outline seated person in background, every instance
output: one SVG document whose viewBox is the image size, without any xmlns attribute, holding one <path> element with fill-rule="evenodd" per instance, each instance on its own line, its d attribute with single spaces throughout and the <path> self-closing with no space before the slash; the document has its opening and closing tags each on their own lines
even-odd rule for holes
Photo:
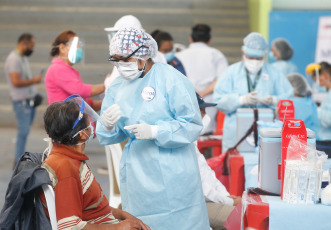
<svg viewBox="0 0 331 230">
<path fill-rule="evenodd" d="M 294 91 L 294 97 L 290 99 L 293 101 L 295 109 L 295 119 L 300 119 L 304 121 L 305 125 L 305 127 L 310 129 L 315 132 L 316 136 L 318 133 L 318 129 L 319 125 L 317 113 L 317 107 L 315 103 L 313 102 L 311 97 L 312 93 L 311 87 L 309 85 L 307 81 L 302 75 L 298 73 L 294 73 L 287 76 L 287 78 L 293 87 Z"/>
<path fill-rule="evenodd" d="M 321 87 L 325 87 L 327 91 L 327 95 L 326 97 L 321 104 L 321 105 L 318 111 L 319 127 L 318 137 L 319 139 L 316 143 L 316 149 L 323 151 L 327 154 L 330 159 L 331 155 L 331 89 L 331 66 L 329 65 L 328 65 L 321 69 L 321 70 L 319 78 L 319 84 Z"/>
<path fill-rule="evenodd" d="M 241 197 L 234 196 L 230 196 L 230 195 L 224 186 L 216 177 L 214 172 L 208 165 L 204 156 L 198 150 L 197 146 L 195 146 L 199 167 L 202 184 L 203 192 L 206 202 L 210 226 L 215 230 L 225 229 L 223 225 L 232 211 L 233 211 L 234 207 L 241 202 Z M 206 113 L 205 108 L 215 106 L 217 105 L 213 103 L 206 103 L 197 93 L 197 97 L 202 119 Z"/>
<path fill-rule="evenodd" d="M 109 203 L 100 186 L 94 177 L 86 162 L 89 158 L 84 153 L 86 144 L 93 139 L 93 131 L 87 111 L 93 111 L 85 102 L 85 111 L 74 100 L 55 102 L 48 107 L 44 115 L 44 123 L 45 129 L 49 137 L 52 141 L 53 145 L 48 156 L 41 166 L 48 171 L 55 193 L 55 200 L 58 229 L 133 229 L 139 229 L 150 230 L 150 228 L 138 219 L 126 212 L 109 206 Z M 41 199 L 46 208 L 45 197 L 41 193 Z"/>
<path fill-rule="evenodd" d="M 306 73 L 310 76 L 306 79 L 314 81 L 313 82 L 312 85 L 312 97 L 313 101 L 318 105 L 316 106 L 320 106 L 320 105 L 326 97 L 327 93 L 326 87 L 320 85 L 319 77 L 323 71 L 325 75 L 326 74 L 328 73 L 323 69 L 328 69 L 329 64 L 326 62 L 322 62 L 318 63 L 312 63 L 306 66 Z"/>
<path fill-rule="evenodd" d="M 282 38 L 278 38 L 274 40 L 273 39 L 271 46 L 271 50 L 269 54 L 269 58 L 272 62 L 272 59 L 276 59 L 276 61 L 272 63 L 272 66 L 281 72 L 285 76 L 292 73 L 297 73 L 298 69 L 296 65 L 290 61 L 293 55 L 293 50 L 289 43 L 289 42 Z"/>
<path fill-rule="evenodd" d="M 163 53 L 166 59 L 168 64 L 172 66 L 179 71 L 184 75 L 186 75 L 186 73 L 184 67 L 180 61 L 176 56 L 175 58 L 175 51 L 172 36 L 167 32 L 162 31 L 158 30 L 156 30 L 151 33 L 151 35 L 155 40 L 157 43 L 159 52 Z"/>
</svg>

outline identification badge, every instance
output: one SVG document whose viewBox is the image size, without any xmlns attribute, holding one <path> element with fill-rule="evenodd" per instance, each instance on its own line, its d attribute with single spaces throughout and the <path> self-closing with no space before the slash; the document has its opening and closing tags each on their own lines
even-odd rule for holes
<svg viewBox="0 0 331 230">
<path fill-rule="evenodd" d="M 142 96 L 143 100 L 148 101 L 152 100 L 155 96 L 155 89 L 151 87 L 147 86 L 148 87 L 144 87 L 141 93 L 141 98 Z"/>
<path fill-rule="evenodd" d="M 269 80 L 269 75 L 264 73 L 262 76 L 262 79 L 266 81 Z"/>
</svg>

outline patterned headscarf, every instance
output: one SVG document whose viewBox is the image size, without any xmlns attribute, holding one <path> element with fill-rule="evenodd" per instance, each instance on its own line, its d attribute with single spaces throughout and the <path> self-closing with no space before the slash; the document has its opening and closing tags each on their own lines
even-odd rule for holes
<svg viewBox="0 0 331 230">
<path fill-rule="evenodd" d="M 152 37 L 152 36 L 142 30 L 134 28 L 123 28 L 116 33 L 112 39 L 109 47 L 109 51 L 111 56 L 116 55 L 127 56 L 131 54 L 139 48 L 141 48 L 134 54 L 137 56 L 143 56 L 147 55 L 150 58 L 154 58 L 158 49 L 156 41 Z"/>
</svg>

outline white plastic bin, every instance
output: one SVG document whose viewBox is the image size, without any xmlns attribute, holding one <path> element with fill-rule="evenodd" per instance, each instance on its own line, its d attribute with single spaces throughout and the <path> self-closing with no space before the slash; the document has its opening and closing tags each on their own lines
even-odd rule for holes
<svg viewBox="0 0 331 230">
<path fill-rule="evenodd" d="M 237 109 L 237 136 L 236 138 L 238 142 L 244 135 L 245 135 L 247 131 L 251 126 L 254 120 L 254 113 L 252 108 L 241 108 Z M 253 133 L 245 139 L 237 148 L 239 152 L 255 152 L 255 148 L 254 137 Z M 259 115 L 258 120 L 268 122 L 272 122 L 274 117 L 273 110 L 271 109 L 264 108 L 260 108 L 258 109 L 258 113 Z"/>
</svg>

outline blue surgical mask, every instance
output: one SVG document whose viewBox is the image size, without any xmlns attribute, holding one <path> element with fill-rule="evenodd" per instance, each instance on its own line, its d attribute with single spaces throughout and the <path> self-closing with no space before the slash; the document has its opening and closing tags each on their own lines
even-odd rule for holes
<svg viewBox="0 0 331 230">
<path fill-rule="evenodd" d="M 82 60 L 83 56 L 83 49 L 82 48 L 78 48 L 76 51 L 76 59 L 74 63 L 72 64 L 77 64 L 78 63 Z"/>
<path fill-rule="evenodd" d="M 326 93 L 327 91 L 326 87 L 325 86 L 321 86 L 315 83 L 314 82 L 314 87 L 317 92 L 322 93 Z"/>
<path fill-rule="evenodd" d="M 166 58 L 166 60 L 168 63 L 174 59 L 175 53 L 173 50 L 172 52 L 171 52 L 164 54 L 165 58 Z"/>
<path fill-rule="evenodd" d="M 273 52 L 271 50 L 269 53 L 269 63 L 272 63 L 277 61 L 276 57 L 275 57 Z"/>
</svg>

